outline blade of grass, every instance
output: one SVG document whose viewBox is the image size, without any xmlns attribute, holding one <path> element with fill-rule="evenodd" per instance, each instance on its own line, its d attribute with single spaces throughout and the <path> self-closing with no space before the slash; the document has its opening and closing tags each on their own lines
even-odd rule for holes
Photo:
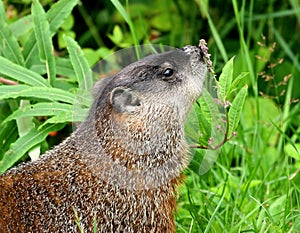
<svg viewBox="0 0 300 233">
<path fill-rule="evenodd" d="M 115 7 L 121 15 L 125 21 L 128 25 L 135 45 L 136 54 L 138 59 L 140 59 L 141 54 L 140 49 L 138 46 L 139 44 L 133 23 L 129 15 L 119 1 L 120 0 L 111 0 L 111 1 Z"/>
<path fill-rule="evenodd" d="M 211 216 L 207 225 L 204 231 L 204 233 L 210 232 L 211 224 L 212 226 L 213 221 L 217 215 L 218 211 L 221 206 L 221 204 L 222 204 L 225 197 L 226 192 L 224 192 L 219 201 L 218 202 L 218 203 L 214 211 Z"/>
<path fill-rule="evenodd" d="M 300 17 L 300 8 L 293 8 L 295 9 L 290 9 L 279 11 L 263 14 L 257 14 L 255 15 L 250 19 L 251 18 L 247 19 L 246 17 L 246 20 L 255 21 L 262 20 L 266 20 L 272 18 L 280 18 L 284 17 L 291 16 L 295 15 L 296 17 Z M 291 3 L 294 0 L 290 0 Z"/>
<path fill-rule="evenodd" d="M 259 133 L 260 127 L 258 123 L 259 121 L 260 112 L 258 100 L 258 83 L 256 79 L 256 76 L 251 59 L 249 48 L 246 43 L 244 36 L 244 33 L 243 22 L 240 21 L 245 19 L 244 18 L 244 10 L 241 11 L 242 15 L 240 15 L 240 13 L 238 9 L 238 4 L 236 0 L 232 0 L 232 4 L 234 9 L 235 16 L 237 23 L 239 34 L 240 43 L 242 53 L 246 63 L 248 70 L 252 88 L 255 99 L 255 103 L 256 113 L 257 111 L 255 129 L 254 135 L 258 135 Z M 259 137 L 255 136 L 255 140 L 253 140 L 253 145 L 252 145 L 254 153 L 258 150 L 259 142 Z M 243 0 L 243 6 L 245 5 L 245 1 Z"/>
<path fill-rule="evenodd" d="M 275 27 L 272 27 L 272 31 L 273 31 L 276 38 L 278 42 L 281 46 L 287 55 L 292 61 L 294 66 L 296 67 L 299 72 L 300 70 L 300 64 L 297 57 L 296 56 L 290 48 L 290 47 L 278 31 Z"/>
<path fill-rule="evenodd" d="M 297 18 L 298 23 L 300 26 L 300 2 L 297 0 L 289 0 L 290 3 L 293 9 L 293 11 L 297 11 L 294 13 Z"/>
<path fill-rule="evenodd" d="M 98 46 L 99 47 L 105 47 L 105 45 L 102 39 L 100 34 L 99 33 L 98 28 L 93 21 L 92 16 L 87 11 L 83 5 L 81 5 L 76 8 L 80 11 L 80 12 L 86 24 L 87 25 L 90 32 Z"/>
</svg>

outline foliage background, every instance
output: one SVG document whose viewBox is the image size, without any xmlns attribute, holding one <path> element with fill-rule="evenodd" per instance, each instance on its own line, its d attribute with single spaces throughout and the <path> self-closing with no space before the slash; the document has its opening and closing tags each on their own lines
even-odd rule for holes
<svg viewBox="0 0 300 233">
<path fill-rule="evenodd" d="M 97 1 L 81 1 L 59 27 L 55 31 L 52 41 L 55 51 L 56 59 L 63 58 L 56 64 L 66 64 L 57 67 L 57 73 L 66 74 L 66 79 L 58 81 L 54 86 L 72 93 L 78 91 L 77 81 L 74 77 L 74 63 L 64 60 L 66 53 L 77 47 L 71 39 L 67 40 L 64 35 L 74 38 L 83 49 L 83 53 L 90 67 L 103 57 L 119 49 L 145 43 L 157 43 L 177 47 L 181 47 L 187 44 L 198 44 L 199 39 L 203 38 L 207 41 L 217 75 L 221 72 L 222 67 L 232 56 L 236 56 L 234 64 L 234 77 L 243 72 L 250 73 L 243 80 L 242 85 L 248 84 L 249 92 L 242 115 L 237 137 L 228 142 L 223 146 L 217 161 L 206 174 L 199 176 L 196 165 L 197 157 L 186 172 L 186 183 L 180 189 L 176 219 L 178 232 L 300 232 L 299 198 L 300 194 L 300 153 L 300 105 L 299 101 L 300 71 L 300 4 L 298 0 L 285 1 L 281 0 L 220 1 L 196 0 L 145 0 L 119 1 L 99 0 Z M 45 138 L 40 145 L 37 154 L 44 152 L 69 134 L 72 128 L 68 121 L 60 121 L 50 125 L 54 128 L 45 131 Z M 31 0 L 3 0 L 8 25 L 12 25 L 31 12 Z M 20 135 L 20 129 L 14 121 L 0 125 L 0 158 L 1 160 Z M 23 104 L 28 105 L 17 96 L 13 100 L 4 98 L 5 92 L 1 92 L 0 113 L 1 122 Z M 15 26 L 18 42 L 21 49 L 30 35 L 30 29 Z M 46 12 L 56 1 L 51 0 L 40 1 Z M 31 70 L 46 76 L 45 70 L 37 66 L 31 66 Z M 34 118 L 42 128 L 47 119 Z M 120 2 L 128 14 L 126 18 L 118 6 Z M 1 79 L 2 86 L 7 85 L 6 80 Z M 29 155 L 25 155 L 20 160 L 27 160 Z M 32 103 L 32 99 L 27 96 L 26 100 Z"/>
</svg>

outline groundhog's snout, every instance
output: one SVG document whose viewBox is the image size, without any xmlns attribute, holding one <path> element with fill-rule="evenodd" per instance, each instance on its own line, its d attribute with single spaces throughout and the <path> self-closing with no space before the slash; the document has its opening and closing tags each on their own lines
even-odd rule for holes
<svg viewBox="0 0 300 233">
<path fill-rule="evenodd" d="M 203 53 L 199 47 L 195 46 L 187 45 L 189 46 L 184 46 L 182 49 L 182 50 L 196 59 L 200 61 L 203 61 Z"/>
</svg>

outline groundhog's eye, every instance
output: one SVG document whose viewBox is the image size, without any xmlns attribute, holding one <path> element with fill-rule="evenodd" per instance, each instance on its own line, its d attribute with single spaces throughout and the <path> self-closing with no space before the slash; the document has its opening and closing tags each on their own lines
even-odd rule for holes
<svg viewBox="0 0 300 233">
<path fill-rule="evenodd" d="M 164 77 L 166 77 L 167 78 L 172 76 L 174 72 L 173 69 L 169 68 L 165 69 L 163 73 Z"/>
</svg>

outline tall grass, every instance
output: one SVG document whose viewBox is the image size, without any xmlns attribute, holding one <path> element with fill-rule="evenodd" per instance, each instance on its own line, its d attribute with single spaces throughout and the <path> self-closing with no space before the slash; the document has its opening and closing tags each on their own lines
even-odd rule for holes
<svg viewBox="0 0 300 233">
<path fill-rule="evenodd" d="M 7 8 L 0 7 L 1 34 L 10 46 L 1 47 L 0 75 L 15 77 L 14 81 L 24 85 L 0 85 L 0 120 L 2 126 L 0 133 L 0 166 L 3 172 L 19 160 L 24 160 L 34 146 L 40 146 L 41 152 L 46 148 L 48 132 L 61 130 L 72 119 L 67 117 L 69 113 L 73 114 L 70 106 L 75 97 L 74 92 L 88 89 L 90 83 L 83 83 L 83 77 L 88 71 L 88 64 L 84 57 L 92 56 L 93 60 L 119 48 L 142 43 L 159 43 L 180 48 L 186 44 L 197 44 L 200 37 L 207 40 L 216 72 L 220 74 L 221 70 L 230 57 L 235 56 L 233 67 L 233 82 L 243 71 L 248 73 L 237 86 L 238 90 L 247 83 L 249 87 L 249 93 L 244 106 L 236 136 L 222 146 L 216 162 L 205 174 L 200 175 L 192 164 L 198 163 L 200 153 L 196 153 L 190 167 L 185 172 L 185 182 L 179 188 L 176 217 L 177 232 L 300 232 L 300 117 L 299 89 L 300 81 L 299 47 L 300 29 L 300 5 L 297 0 L 281 1 L 236 0 L 228 1 L 182 0 L 128 1 L 104 1 L 105 7 L 101 9 L 87 9 L 89 3 L 83 3 L 74 14 L 82 16 L 87 27 L 83 34 L 75 26 L 65 33 L 75 32 L 83 47 L 90 47 L 89 41 L 95 41 L 97 46 L 91 53 L 84 53 L 70 37 L 64 37 L 65 47 L 70 55 L 68 59 L 52 56 L 48 37 L 41 39 L 38 45 L 34 37 L 40 38 L 43 34 L 39 29 L 46 28 L 47 33 L 55 40 L 54 33 L 59 39 L 63 24 L 71 10 L 77 2 L 60 0 L 61 7 L 54 7 L 45 14 L 36 1 L 34 10 L 39 18 L 33 19 L 37 26 L 35 34 L 26 32 L 20 25 L 25 25 L 32 29 L 32 24 L 24 24 L 29 18 L 16 19 L 11 22 L 5 19 Z M 58 118 L 54 118 L 54 113 L 40 104 L 54 102 L 56 113 L 60 113 Z M 28 112 L 27 121 L 17 120 L 23 110 Z M 49 118 L 47 122 L 40 122 L 38 117 L 42 113 Z M 84 66 L 82 71 L 76 62 L 78 58 Z M 24 127 L 33 119 L 35 126 Z M 91 3 L 98 5 L 103 3 L 99 1 Z M 22 17 L 22 9 L 16 7 Z M 47 69 L 47 64 L 52 64 L 51 69 Z M 119 39 L 114 41 L 110 40 L 115 36 Z M 13 159 L 6 159 L 13 153 Z M 57 78 L 63 75 L 64 81 Z M 97 33 L 96 26 L 102 30 Z M 31 110 L 33 104 L 37 105 Z"/>
</svg>

